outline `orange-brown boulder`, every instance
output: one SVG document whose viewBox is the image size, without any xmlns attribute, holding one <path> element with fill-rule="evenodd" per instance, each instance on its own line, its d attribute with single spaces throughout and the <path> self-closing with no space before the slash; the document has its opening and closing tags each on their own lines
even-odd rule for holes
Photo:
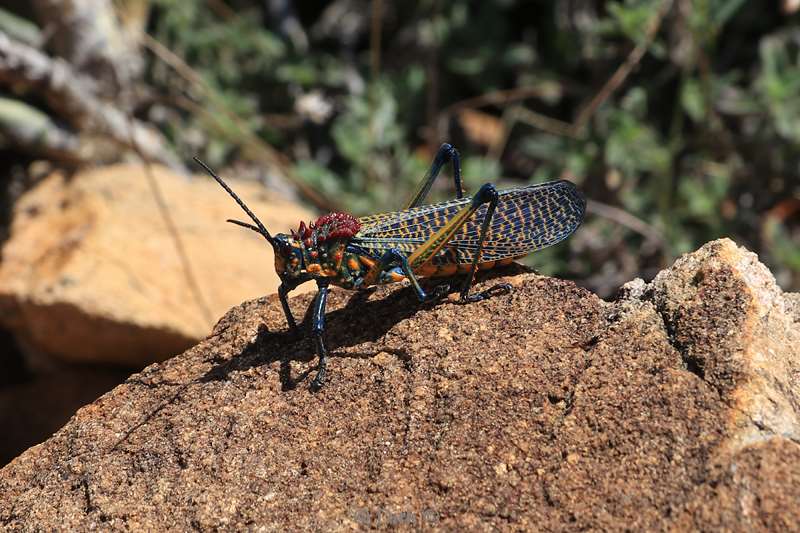
<svg viewBox="0 0 800 533">
<path fill-rule="evenodd" d="M 91 170 L 68 177 L 56 173 L 41 181 L 15 204 L 10 238 L 3 246 L 0 267 L 0 319 L 29 349 L 70 362 L 97 362 L 141 366 L 183 351 L 210 332 L 215 318 L 240 301 L 275 291 L 278 283 L 270 246 L 257 234 L 225 223 L 225 219 L 244 217 L 232 199 L 208 177 L 190 179 L 157 166 L 153 171 L 191 267 L 188 275 L 173 237 L 161 213 L 143 167 L 122 165 Z M 232 185 L 271 230 L 286 231 L 312 216 L 309 212 L 255 185 L 232 180 Z M 192 275 L 200 291 L 193 290 Z"/>
<path fill-rule="evenodd" d="M 226 313 L 206 340 L 176 358 L 149 367 L 81 411 L 48 441 L 25 452 L 0 471 L 0 527 L 7 529 L 288 530 L 379 528 L 462 530 L 680 530 L 787 531 L 800 524 L 800 382 L 800 333 L 794 295 L 784 295 L 754 255 L 723 239 L 684 257 L 649 284 L 640 281 L 627 284 L 616 302 L 605 302 L 573 283 L 530 274 L 507 277 L 514 291 L 474 304 L 419 307 L 410 289 L 387 287 L 370 296 L 333 291 L 327 325 L 331 358 L 328 383 L 316 394 L 307 389 L 316 365 L 313 343 L 289 335 L 276 297 L 248 301 Z M 311 296 L 305 294 L 291 301 L 299 315 Z"/>
</svg>

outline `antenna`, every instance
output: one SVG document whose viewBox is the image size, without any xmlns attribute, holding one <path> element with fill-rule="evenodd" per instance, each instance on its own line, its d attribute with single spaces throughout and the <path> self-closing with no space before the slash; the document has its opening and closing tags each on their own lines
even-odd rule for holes
<svg viewBox="0 0 800 533">
<path fill-rule="evenodd" d="M 211 168 L 198 158 L 194 156 L 193 160 L 203 167 L 206 172 L 218 182 L 256 224 L 256 226 L 252 226 L 238 221 L 228 220 L 243 227 L 247 227 L 259 233 L 266 238 L 274 248 L 277 245 L 269 232 L 258 218 L 237 195 Z"/>
<path fill-rule="evenodd" d="M 228 219 L 225 221 L 245 228 L 246 228 L 254 231 L 261 234 L 261 230 L 257 227 L 251 224 L 237 220 L 233 219 Z"/>
</svg>

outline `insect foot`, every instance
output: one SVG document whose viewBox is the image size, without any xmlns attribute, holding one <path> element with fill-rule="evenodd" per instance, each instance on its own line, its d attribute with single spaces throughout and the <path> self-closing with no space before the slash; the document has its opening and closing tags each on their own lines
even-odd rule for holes
<svg viewBox="0 0 800 533">
<path fill-rule="evenodd" d="M 317 374 L 310 384 L 309 388 L 312 392 L 316 392 L 320 390 L 324 384 L 325 372 L 325 368 L 320 368 Z"/>
<path fill-rule="evenodd" d="M 435 304 L 440 302 L 444 298 L 447 296 L 451 289 L 451 285 L 446 283 L 444 284 L 440 284 L 433 288 L 431 292 L 426 299 L 426 303 L 431 303 Z"/>
<path fill-rule="evenodd" d="M 471 303 L 481 301 L 496 295 L 507 294 L 511 292 L 512 288 L 511 284 L 507 283 L 502 283 L 493 286 L 485 291 L 463 297 L 458 300 L 458 303 Z"/>
</svg>

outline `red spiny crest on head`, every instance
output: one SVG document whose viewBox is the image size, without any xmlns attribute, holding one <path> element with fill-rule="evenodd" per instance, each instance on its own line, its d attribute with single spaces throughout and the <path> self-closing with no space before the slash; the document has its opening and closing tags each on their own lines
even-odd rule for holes
<svg viewBox="0 0 800 533">
<path fill-rule="evenodd" d="M 297 234 L 300 239 L 302 239 L 306 238 L 310 236 L 310 229 L 307 228 L 304 222 L 301 221 L 300 224 Z"/>
<path fill-rule="evenodd" d="M 307 226 L 301 221 L 297 236 L 302 239 L 310 239 L 313 233 L 316 232 L 317 242 L 321 242 L 329 239 L 350 238 L 356 235 L 360 229 L 361 225 L 357 218 L 347 213 L 332 213 L 319 217 L 316 221 L 311 223 Z"/>
</svg>

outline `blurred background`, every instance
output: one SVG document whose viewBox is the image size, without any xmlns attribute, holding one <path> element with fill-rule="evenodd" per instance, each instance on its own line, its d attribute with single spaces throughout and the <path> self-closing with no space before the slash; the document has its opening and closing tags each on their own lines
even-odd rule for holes
<svg viewBox="0 0 800 533">
<path fill-rule="evenodd" d="M 710 240 L 726 235 L 759 254 L 785 290 L 799 290 L 800 280 L 800 1 L 688 0 L 443 1 L 335 0 L 326 3 L 279 0 L 6 0 L 0 2 L 0 426 L 0 465 L 53 432 L 76 410 L 145 365 L 178 353 L 208 334 L 215 321 L 232 305 L 276 290 L 270 249 L 258 237 L 224 223 L 225 217 L 242 217 L 229 197 L 191 163 L 195 154 L 217 168 L 274 232 L 287 231 L 327 210 L 344 210 L 360 215 L 398 209 L 424 173 L 440 143 L 448 141 L 460 148 L 468 191 L 487 181 L 507 187 L 565 177 L 576 182 L 589 198 L 587 221 L 571 239 L 524 260 L 542 273 L 570 279 L 609 299 L 623 283 L 638 276 L 648 280 L 676 258 Z M 453 196 L 450 177 L 436 182 L 433 201 Z"/>
</svg>

